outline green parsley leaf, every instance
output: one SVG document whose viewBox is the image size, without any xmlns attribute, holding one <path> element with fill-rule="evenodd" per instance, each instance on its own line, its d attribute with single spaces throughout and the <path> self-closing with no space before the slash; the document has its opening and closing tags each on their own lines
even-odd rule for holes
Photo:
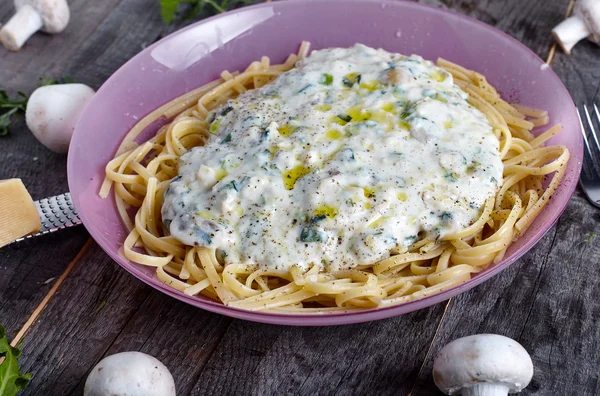
<svg viewBox="0 0 600 396">
<path fill-rule="evenodd" d="M 41 78 L 40 76 L 40 81 L 37 85 L 40 87 L 51 85 L 55 85 L 58 84 L 58 80 L 42 76 Z"/>
<path fill-rule="evenodd" d="M 441 213 L 439 217 L 443 222 L 447 222 L 453 218 L 453 216 L 451 212 L 445 211 Z"/>
<path fill-rule="evenodd" d="M 226 137 L 222 139 L 220 143 L 223 144 L 231 142 L 231 133 L 229 133 Z"/>
<path fill-rule="evenodd" d="M 13 99 L 9 98 L 8 94 L 4 90 L 0 90 L 0 109 L 9 109 L 16 108 L 19 110 L 23 111 L 25 110 L 28 98 L 23 92 L 18 92 L 17 97 Z"/>
<path fill-rule="evenodd" d="M 10 98 L 5 90 L 0 90 L 0 136 L 6 136 L 9 132 L 9 127 L 12 125 L 14 116 L 20 113 L 24 113 L 27 105 L 28 97 L 23 92 L 18 92 L 16 98 Z"/>
<path fill-rule="evenodd" d="M 16 348 L 12 347 L 9 343 L 6 337 L 6 332 L 4 327 L 0 325 L 0 359 L 4 357 L 4 361 L 0 365 L 0 395 L 5 396 L 16 396 L 19 391 L 25 389 L 31 379 L 32 373 L 22 374 L 19 368 L 18 359 L 21 354 L 20 345 Z"/>
<path fill-rule="evenodd" d="M 0 137 L 8 135 L 10 127 L 14 121 L 14 117 L 25 112 L 27 107 L 28 97 L 25 93 L 19 91 L 15 98 L 10 98 L 5 90 L 0 90 Z M 58 84 L 66 84 L 74 82 L 73 78 L 66 76 L 58 79 L 54 79 L 46 77 L 40 77 L 39 87 Z"/>
<path fill-rule="evenodd" d="M 11 119 L 13 115 L 17 113 L 19 109 L 15 108 L 14 108 L 0 115 L 0 136 L 4 136 L 8 135 L 9 131 L 9 126 L 11 125 L 12 121 Z"/>
<path fill-rule="evenodd" d="M 239 5 L 245 5 L 253 3 L 253 0 L 236 0 L 238 1 L 224 0 L 217 1 L 215 0 L 160 0 L 161 11 L 161 15 L 165 23 L 169 24 L 174 20 L 179 10 L 179 5 L 186 3 L 190 5 L 184 15 L 184 19 L 190 19 L 195 17 L 205 11 L 205 6 L 210 6 L 211 11 L 218 13 L 222 13 Z"/>
<path fill-rule="evenodd" d="M 70 84 L 76 82 L 73 78 L 69 76 L 65 76 L 61 78 L 57 79 L 50 78 L 42 76 L 41 78 L 40 76 L 40 81 L 37 85 L 40 87 L 51 85 L 64 84 Z"/>
<path fill-rule="evenodd" d="M 186 3 L 193 2 L 190 0 L 160 0 L 161 12 L 161 16 L 164 22 L 168 24 L 171 23 L 174 19 L 180 3 Z"/>
<path fill-rule="evenodd" d="M 457 182 L 458 178 L 458 176 L 456 173 L 449 171 L 448 170 L 444 176 L 444 178 L 450 182 L 454 183 Z"/>
</svg>

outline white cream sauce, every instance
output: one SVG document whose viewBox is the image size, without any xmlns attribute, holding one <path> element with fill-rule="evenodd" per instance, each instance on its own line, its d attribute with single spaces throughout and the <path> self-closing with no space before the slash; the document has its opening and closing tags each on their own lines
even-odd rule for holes
<svg viewBox="0 0 600 396">
<path fill-rule="evenodd" d="M 264 268 L 289 269 L 293 264 L 305 269 L 312 264 L 321 265 L 326 272 L 372 263 L 390 256 L 390 251 L 402 251 L 426 235 L 442 236 L 468 226 L 477 218 L 486 199 L 494 195 L 501 181 L 503 167 L 498 150 L 499 142 L 484 115 L 467 103 L 467 94 L 454 85 L 450 74 L 418 56 L 402 56 L 356 44 L 353 48 L 333 48 L 314 52 L 306 59 L 268 85 L 242 94 L 209 114 L 211 140 L 204 146 L 195 148 L 181 156 L 178 176 L 170 183 L 162 209 L 163 220 L 173 236 L 185 244 L 217 248 L 226 263 L 255 263 Z"/>
</svg>

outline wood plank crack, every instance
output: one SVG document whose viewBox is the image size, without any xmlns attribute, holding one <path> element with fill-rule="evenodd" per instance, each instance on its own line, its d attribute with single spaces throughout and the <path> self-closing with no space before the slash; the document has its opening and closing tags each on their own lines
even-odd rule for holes
<svg viewBox="0 0 600 396">
<path fill-rule="evenodd" d="M 417 385 L 419 379 L 430 357 L 431 351 L 439 333 L 449 308 L 453 300 L 451 297 L 447 302 L 444 310 L 441 316 L 437 327 L 433 337 L 426 353 L 420 366 L 419 370 L 412 387 L 408 395 L 408 396 L 412 396 L 413 392 Z"/>
<path fill-rule="evenodd" d="M 100 358 L 90 366 L 90 368 L 94 367 L 97 363 L 105 357 L 107 352 L 108 352 L 115 342 L 127 327 L 127 324 L 133 319 L 140 309 L 148 299 L 151 294 L 150 290 L 147 295 L 140 303 L 136 309 L 132 311 L 122 327 L 102 353 Z M 73 395 L 78 394 L 78 390 L 80 386 L 87 378 L 81 378 L 74 392 L 70 393 Z"/>
<path fill-rule="evenodd" d="M 359 354 L 359 352 L 357 349 L 357 353 L 354 354 L 350 363 L 346 368 L 340 378 L 340 380 L 336 386 L 336 392 L 333 394 L 337 394 L 339 391 L 339 386 L 342 381 L 346 376 L 348 372 L 352 367 L 353 369 L 353 364 Z M 364 343 L 365 338 L 368 336 L 369 332 L 373 326 L 374 322 L 370 322 L 367 328 L 364 332 L 364 334 L 360 342 L 361 344 Z"/>
<path fill-rule="evenodd" d="M 203 372 L 210 362 L 212 357 L 231 327 L 235 320 L 231 319 L 226 328 L 218 338 L 218 341 L 214 345 L 209 348 L 206 359 L 200 364 L 198 370 L 189 382 L 192 384 L 196 384 L 199 380 Z"/>
<path fill-rule="evenodd" d="M 524 332 L 527 327 L 527 324 L 531 316 L 534 307 L 536 303 L 535 298 L 539 290 L 540 284 L 540 279 L 548 262 L 552 250 L 555 245 L 557 238 L 559 225 L 560 223 L 560 217 L 554 228 L 554 233 L 552 241 L 544 258 L 534 284 L 533 289 L 532 298 L 529 299 L 530 303 L 526 318 L 524 322 L 520 333 L 519 334 L 518 340 L 521 340 Z"/>
<path fill-rule="evenodd" d="M 7 295 L 3 302 L 0 305 L 0 309 L 1 309 L 12 300 L 13 297 L 24 284 L 35 269 L 36 268 L 32 265 L 27 273 L 21 280 L 18 284 L 14 286 L 12 293 Z M 25 262 L 28 257 L 31 253 L 31 251 L 30 251 L 23 257 L 22 262 Z"/>
<path fill-rule="evenodd" d="M 56 281 L 52 287 L 44 298 L 32 313 L 24 325 L 20 330 L 10 344 L 14 347 L 18 344 L 36 320 L 58 290 L 60 286 L 68 276 L 75 266 L 94 242 L 91 237 L 85 244 L 75 257 L 69 264 L 65 270 Z"/>
</svg>

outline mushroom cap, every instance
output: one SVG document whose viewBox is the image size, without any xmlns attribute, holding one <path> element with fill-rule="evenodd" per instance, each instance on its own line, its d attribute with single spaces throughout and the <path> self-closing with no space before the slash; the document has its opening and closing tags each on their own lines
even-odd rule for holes
<svg viewBox="0 0 600 396">
<path fill-rule="evenodd" d="M 590 32 L 590 39 L 596 43 L 600 44 L 600 1 L 596 0 L 578 0 L 575 4 L 573 14 L 582 19 L 588 28 Z"/>
<path fill-rule="evenodd" d="M 449 343 L 440 351 L 435 359 L 433 369 L 433 376 L 435 384 L 445 393 L 451 395 L 456 393 L 462 389 L 479 383 L 502 384 L 509 388 L 510 393 L 519 392 L 529 384 L 533 375 L 533 363 L 527 351 L 517 342 L 507 337 L 493 334 L 480 334 L 457 339 Z"/>
<path fill-rule="evenodd" d="M 26 123 L 33 134 L 40 142 L 51 150 L 60 153 L 66 153 L 75 127 L 86 105 L 95 93 L 93 89 L 83 84 L 63 84 L 44 86 L 36 89 L 29 98 L 26 111 Z"/>
<path fill-rule="evenodd" d="M 43 24 L 42 31 L 49 33 L 58 33 L 64 30 L 68 24 L 70 17 L 70 11 L 66 0 L 15 0 L 15 8 L 18 10 L 25 5 L 29 5 L 35 9 L 41 17 Z"/>
<path fill-rule="evenodd" d="M 176 392 L 173 378 L 167 367 L 154 357 L 140 352 L 124 352 L 109 356 L 101 360 L 91 371 L 84 386 L 84 396 L 175 396 Z"/>
</svg>

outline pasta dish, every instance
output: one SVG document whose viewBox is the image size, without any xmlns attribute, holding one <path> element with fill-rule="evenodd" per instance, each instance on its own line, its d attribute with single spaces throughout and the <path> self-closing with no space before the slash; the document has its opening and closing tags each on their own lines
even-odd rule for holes
<svg viewBox="0 0 600 396">
<path fill-rule="evenodd" d="M 400 304 L 457 286 L 491 265 L 502 260 L 510 244 L 524 233 L 547 203 L 565 172 L 569 154 L 567 147 L 544 144 L 562 129 L 559 124 L 534 135 L 531 131 L 550 122 L 547 112 L 505 102 L 483 75 L 439 58 L 437 65 L 416 55 L 406 56 L 358 44 L 349 48 L 331 48 L 308 53 L 308 42 L 281 64 L 272 65 L 266 56 L 241 72 L 222 72 L 221 78 L 171 101 L 142 119 L 124 138 L 114 159 L 109 162 L 100 195 L 107 198 L 112 187 L 119 213 L 129 232 L 121 253 L 131 261 L 156 268 L 157 277 L 167 285 L 189 295 L 201 295 L 235 308 L 292 313 L 340 312 Z M 171 120 L 150 140 L 138 144 L 135 140 L 148 125 L 160 118 Z"/>
</svg>

